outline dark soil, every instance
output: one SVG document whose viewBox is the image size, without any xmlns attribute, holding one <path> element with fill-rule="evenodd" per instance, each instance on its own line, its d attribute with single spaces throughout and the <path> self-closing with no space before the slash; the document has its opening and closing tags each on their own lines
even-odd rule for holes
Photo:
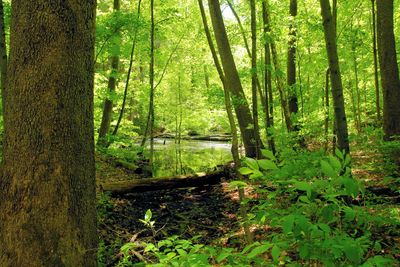
<svg viewBox="0 0 400 267">
<path fill-rule="evenodd" d="M 155 221 L 156 241 L 172 235 L 177 235 L 183 239 L 190 239 L 198 236 L 198 242 L 205 244 L 215 244 L 219 245 L 241 243 L 239 222 L 237 216 L 239 205 L 237 194 L 228 190 L 227 182 L 216 185 L 208 185 L 201 187 L 172 189 L 130 194 L 126 195 L 122 198 L 110 198 L 110 205 L 104 218 L 99 219 L 98 231 L 99 237 L 106 252 L 104 263 L 108 266 L 114 266 L 118 261 L 119 248 L 137 234 L 136 241 L 153 241 L 153 232 L 139 220 L 143 219 L 148 208 L 152 211 L 152 220 Z M 98 179 L 103 181 L 106 176 L 109 180 L 114 176 L 121 177 L 120 172 L 124 172 L 124 169 L 108 168 L 106 163 L 98 160 L 98 164 L 101 165 L 101 170 L 108 173 L 100 172 Z M 231 236 L 228 241 L 226 234 L 228 233 L 237 232 L 239 234 Z M 130 176 L 121 174 L 126 178 Z"/>
</svg>

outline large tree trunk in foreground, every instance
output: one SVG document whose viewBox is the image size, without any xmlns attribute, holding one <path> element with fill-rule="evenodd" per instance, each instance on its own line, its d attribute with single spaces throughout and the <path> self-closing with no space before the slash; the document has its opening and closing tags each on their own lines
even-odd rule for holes
<svg viewBox="0 0 400 267">
<path fill-rule="evenodd" d="M 377 0 L 377 29 L 378 37 L 377 41 L 378 45 L 379 60 L 381 73 L 381 79 L 383 91 L 383 120 L 384 118 L 383 126 L 386 140 L 390 140 L 395 136 L 400 134 L 400 86 L 399 73 L 397 61 L 394 32 L 393 17 L 393 0 Z"/>
<path fill-rule="evenodd" d="M 218 48 L 221 58 L 221 62 L 224 70 L 226 85 L 230 92 L 232 97 L 232 102 L 237 116 L 238 122 L 246 152 L 246 156 L 251 157 L 256 157 L 258 153 L 257 150 L 257 142 L 262 145 L 259 134 L 254 131 L 253 119 L 244 93 L 230 46 L 225 27 L 219 2 L 218 0 L 208 0 L 211 18 Z"/>
<path fill-rule="evenodd" d="M 111 94 L 116 91 L 117 83 L 117 77 L 119 65 L 120 36 L 118 30 L 115 31 L 117 32 L 113 41 L 113 46 L 111 59 L 111 71 L 109 76 L 108 85 L 108 89 Z M 104 103 L 102 119 L 99 131 L 98 143 L 105 146 L 108 143 L 105 139 L 110 130 L 110 126 L 112 118 L 113 101 L 107 97 Z M 114 0 L 114 12 L 118 12 L 120 9 L 120 0 Z"/>
<path fill-rule="evenodd" d="M 1 0 L 0 3 L 0 65 L 1 83 L 2 105 L 4 109 L 4 103 L 5 93 L 6 93 L 5 89 L 7 82 L 7 50 L 5 32 L 4 14 L 3 1 Z"/>
<path fill-rule="evenodd" d="M 0 185 L 0 265 L 5 267 L 28 266 L 36 267 L 49 266 L 96 266 L 96 243 L 95 172 L 93 126 L 93 94 L 95 1 L 70 0 L 66 1 L 36 0 L 29 1 L 13 0 L 12 5 L 10 57 L 8 88 L 5 101 L 4 124 L 5 128 L 4 155 Z"/>
<path fill-rule="evenodd" d="M 342 81 L 340 71 L 338 55 L 337 51 L 336 34 L 335 23 L 333 18 L 329 0 L 320 0 L 321 8 L 321 13 L 323 21 L 324 31 L 326 46 L 327 53 L 329 61 L 330 72 L 332 87 L 333 102 L 335 117 L 337 131 L 338 147 L 340 150 L 344 150 L 348 153 L 350 149 L 349 147 L 348 132 L 346 114 L 344 105 L 344 101 Z"/>
</svg>

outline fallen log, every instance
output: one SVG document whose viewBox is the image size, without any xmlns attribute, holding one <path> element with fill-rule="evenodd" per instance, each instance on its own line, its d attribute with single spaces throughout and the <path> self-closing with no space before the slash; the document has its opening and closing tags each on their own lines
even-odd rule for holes
<svg viewBox="0 0 400 267">
<path fill-rule="evenodd" d="M 111 193 L 111 196 L 119 196 L 124 195 L 129 193 L 133 193 L 151 191 L 175 188 L 198 187 L 200 186 L 216 184 L 221 182 L 221 178 L 225 177 L 225 178 L 229 177 L 230 173 L 230 166 L 225 166 L 217 170 L 209 173 L 198 173 L 190 175 L 172 177 L 152 178 L 136 179 L 128 181 L 120 181 L 116 182 L 104 183 L 100 184 L 100 190 Z"/>
<path fill-rule="evenodd" d="M 218 134 L 214 135 L 192 135 L 194 136 L 185 135 L 181 136 L 181 139 L 184 140 L 188 140 L 207 141 L 216 141 L 227 142 L 231 141 L 232 138 L 231 135 Z M 154 137 L 158 138 L 171 139 L 175 139 L 175 135 L 173 134 L 161 134 Z"/>
</svg>

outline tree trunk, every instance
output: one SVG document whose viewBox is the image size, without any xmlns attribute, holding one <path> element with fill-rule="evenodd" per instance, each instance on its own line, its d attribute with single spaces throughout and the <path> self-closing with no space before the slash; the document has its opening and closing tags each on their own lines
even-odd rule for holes
<svg viewBox="0 0 400 267">
<path fill-rule="evenodd" d="M 131 73 L 132 72 L 133 60 L 136 44 L 138 31 L 138 27 L 137 25 L 134 32 L 134 36 L 131 49 L 130 58 L 129 68 L 128 69 L 123 98 L 123 102 L 121 108 L 117 122 L 117 123 L 112 134 L 112 135 L 116 135 L 118 131 L 121 122 L 124 114 L 127 97 Z M 137 18 L 139 18 L 140 14 L 141 0 L 139 0 L 138 3 Z"/>
<path fill-rule="evenodd" d="M 381 124 L 381 113 L 380 98 L 380 94 L 378 66 L 378 59 L 377 42 L 376 23 L 375 0 L 371 0 L 371 5 L 372 5 L 371 9 L 372 25 L 373 49 L 374 69 L 374 75 L 375 89 L 376 101 L 375 99 L 376 104 L 377 122 Z"/>
<path fill-rule="evenodd" d="M 5 32 L 4 14 L 3 1 L 0 1 L 0 64 L 1 84 L 2 104 L 3 110 L 4 108 L 4 99 L 6 98 L 5 93 L 6 93 L 7 75 L 7 50 Z"/>
<path fill-rule="evenodd" d="M 332 87 L 333 105 L 334 109 L 337 132 L 338 144 L 338 148 L 348 153 L 350 149 L 349 145 L 348 134 L 347 122 L 345 109 L 344 105 L 344 101 L 342 81 L 340 71 L 336 40 L 336 33 L 334 21 L 330 5 L 329 0 L 320 0 L 321 8 L 321 13 L 323 21 L 324 31 L 326 46 L 327 54 L 329 61 L 330 73 L 331 77 Z"/>
<path fill-rule="evenodd" d="M 330 72 L 329 67 L 326 71 L 325 80 L 325 89 L 324 96 L 325 100 L 323 104 L 325 111 L 324 131 L 325 139 L 325 146 L 324 144 L 325 152 L 329 151 L 328 150 L 329 140 L 329 115 L 330 111 L 329 90 Z"/>
<path fill-rule="evenodd" d="M 233 103 L 246 152 L 246 156 L 251 157 L 256 157 L 258 153 L 256 145 L 258 141 L 262 145 L 260 138 L 258 133 L 254 131 L 253 119 L 241 83 L 234 60 L 224 24 L 219 2 L 218 0 L 208 0 L 212 22 L 217 44 L 221 58 L 222 65 L 224 70 L 226 85 L 230 92 L 233 100 Z"/>
<path fill-rule="evenodd" d="M 198 2 L 201 14 L 203 25 L 205 32 L 207 40 L 213 59 L 216 68 L 220 79 L 223 86 L 224 94 L 225 105 L 230 126 L 232 137 L 232 144 L 231 151 L 234 161 L 236 169 L 238 169 L 240 164 L 240 158 L 238 146 L 239 146 L 237 131 L 237 129 L 234 117 L 232 110 L 232 105 L 230 95 L 228 89 L 226 85 L 225 76 L 221 65 L 219 60 L 218 55 L 213 42 L 210 31 L 208 26 L 207 19 L 202 0 L 198 0 Z"/>
<path fill-rule="evenodd" d="M 115 35 L 115 39 L 113 43 L 114 48 L 112 49 L 111 64 L 111 70 L 108 82 L 108 88 L 110 95 L 116 91 L 118 68 L 119 68 L 119 61 L 120 39 L 120 35 L 118 31 Z M 104 103 L 102 119 L 99 131 L 98 144 L 104 146 L 108 143 L 105 139 L 110 130 L 110 125 L 112 117 L 113 101 L 107 97 Z M 114 0 L 114 12 L 119 12 L 120 8 L 120 0 Z"/>
<path fill-rule="evenodd" d="M 381 75 L 381 80 L 383 91 L 383 98 L 384 102 L 383 109 L 383 127 L 385 135 L 385 140 L 390 140 L 400 133 L 400 87 L 399 72 L 398 68 L 394 34 L 393 15 L 393 0 L 377 0 L 377 30 L 378 36 L 377 40 Z"/>
<path fill-rule="evenodd" d="M 287 100 L 286 95 L 284 91 L 284 82 L 283 78 L 279 75 L 276 75 L 276 83 L 277 87 L 280 97 L 282 111 L 287 130 L 292 132 L 293 128 L 293 125 L 290 114 Z M 275 71 L 281 70 L 281 67 L 279 62 L 278 55 L 276 47 L 274 40 L 270 39 L 270 46 L 272 57 L 272 61 L 274 65 L 275 69 Z M 267 26 L 268 24 L 268 32 L 270 32 L 270 22 L 269 7 L 268 0 L 266 0 L 265 3 L 264 19 Z"/>
<path fill-rule="evenodd" d="M 298 101 L 296 91 L 296 39 L 297 31 L 296 26 L 294 21 L 295 21 L 297 14 L 297 0 L 290 0 L 290 17 L 291 15 L 289 30 L 288 54 L 287 59 L 287 81 L 289 92 L 289 110 L 290 114 L 298 114 Z"/>
<path fill-rule="evenodd" d="M 271 57 L 269 41 L 267 39 L 264 44 L 265 68 L 265 72 L 264 76 L 265 80 L 265 98 L 266 106 L 265 104 L 266 122 L 266 128 L 267 137 L 269 148 L 275 156 L 276 152 L 275 141 L 272 132 L 274 125 L 273 115 L 274 111 L 273 104 L 272 81 L 272 75 L 271 70 L 272 66 L 271 61 Z M 270 29 L 268 19 L 267 8 L 266 3 L 267 2 L 263 1 L 262 5 L 264 34 L 266 37 L 270 33 Z"/>
<path fill-rule="evenodd" d="M 252 46 L 251 53 L 251 63 L 252 85 L 252 107 L 253 115 L 254 135 L 259 136 L 258 110 L 257 86 L 258 79 L 257 74 L 257 27 L 256 8 L 256 4 L 255 0 L 250 0 L 251 18 L 251 42 Z M 256 151 L 257 153 L 256 157 L 259 158 L 261 157 L 260 148 L 260 139 L 256 139 Z"/>
<path fill-rule="evenodd" d="M 155 123 L 154 114 L 154 64 L 155 58 L 154 60 L 155 38 L 155 32 L 154 9 L 154 0 L 150 1 L 151 16 L 151 20 L 150 45 L 150 61 L 149 74 L 150 96 L 149 113 L 150 119 L 149 123 L 150 143 L 150 165 L 153 170 L 154 158 L 154 121 Z"/>
<path fill-rule="evenodd" d="M 96 266 L 96 248 L 97 244 L 96 227 L 94 139 L 93 112 L 94 59 L 95 29 L 95 1 L 80 1 L 76 0 L 62 1 L 38 0 L 31 1 L 13 0 L 12 5 L 9 76 L 7 87 L 10 91 L 6 94 L 4 116 L 5 135 L 4 144 L 4 155 L 0 185 L 0 265 L 5 267 L 24 266 L 40 267 L 45 266 Z"/>
<path fill-rule="evenodd" d="M 229 0 L 227 2 L 227 3 L 231 10 L 238 24 L 240 32 L 242 36 L 247 54 L 250 60 L 253 58 L 251 50 L 247 40 L 246 33 L 246 32 L 241 21 L 240 17 L 236 11 L 231 1 Z M 256 78 L 255 76 L 256 82 L 257 90 L 261 100 L 261 103 L 264 109 L 266 109 L 266 105 L 264 95 L 263 97 L 262 87 L 260 81 L 258 77 L 258 73 L 256 72 L 255 71 Z"/>
</svg>

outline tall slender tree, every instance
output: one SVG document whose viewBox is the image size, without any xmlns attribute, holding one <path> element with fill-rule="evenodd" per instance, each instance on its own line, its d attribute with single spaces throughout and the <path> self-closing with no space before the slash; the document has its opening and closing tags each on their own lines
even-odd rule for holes
<svg viewBox="0 0 400 267">
<path fill-rule="evenodd" d="M 293 129 L 293 125 L 292 120 L 290 114 L 287 98 L 284 88 L 285 84 L 284 80 L 281 75 L 276 75 L 276 86 L 278 90 L 280 98 L 281 106 L 284 119 L 288 131 L 292 131 Z M 272 38 L 269 41 L 270 48 L 272 59 L 273 64 L 275 68 L 275 71 L 279 71 L 281 70 L 281 66 L 279 61 L 278 54 L 275 42 Z M 269 4 L 268 0 L 265 0 L 264 20 L 265 20 L 266 25 L 271 25 L 270 24 L 270 11 Z M 269 26 L 269 32 L 271 31 Z"/>
<path fill-rule="evenodd" d="M 127 75 L 124 92 L 122 105 L 121 108 L 117 122 L 117 123 L 113 131 L 112 135 L 116 135 L 117 133 L 123 117 L 125 110 L 129 85 L 132 69 L 134 56 L 138 33 L 138 26 L 136 26 L 134 31 L 134 35 L 131 48 L 129 66 L 128 70 Z M 141 0 L 138 1 L 137 14 L 137 18 L 138 20 L 140 16 L 141 6 Z"/>
<path fill-rule="evenodd" d="M 296 92 L 296 46 L 297 30 L 296 26 L 295 21 L 297 14 L 297 0 L 290 0 L 290 13 L 289 38 L 288 46 L 287 67 L 287 81 L 289 93 L 289 98 L 288 102 L 289 106 L 289 110 L 291 114 L 297 114 L 299 109 L 298 106 L 298 100 Z"/>
<path fill-rule="evenodd" d="M 116 29 L 116 33 L 112 41 L 111 58 L 110 56 L 111 64 L 111 69 L 110 73 L 107 87 L 110 94 L 112 94 L 116 91 L 117 81 L 117 77 L 119 65 L 119 60 L 120 42 L 121 38 L 119 33 L 119 29 Z M 100 127 L 99 132 L 98 144 L 102 145 L 106 145 L 107 141 L 105 139 L 106 135 L 110 132 L 110 125 L 112 117 L 113 101 L 108 96 L 104 103 L 102 119 Z M 116 14 L 120 11 L 120 0 L 114 0 L 113 5 L 113 9 Z"/>
<path fill-rule="evenodd" d="M 377 0 L 377 32 L 378 34 L 377 39 L 381 76 L 381 80 L 383 91 L 383 127 L 386 140 L 391 140 L 396 136 L 400 135 L 400 88 L 399 71 L 397 63 L 396 47 L 395 42 L 393 18 L 393 0 Z"/>
<path fill-rule="evenodd" d="M 0 265 L 5 267 L 20 266 L 96 266 L 96 247 L 97 243 L 96 228 L 95 181 L 93 106 L 94 63 L 94 39 L 96 0 L 71 0 L 65 1 L 40 0 L 12 0 L 12 6 L 9 75 L 6 87 L 8 91 L 5 95 L 4 125 L 5 131 L 3 157 L 0 181 Z"/>
<path fill-rule="evenodd" d="M 274 112 L 273 102 L 272 83 L 272 76 L 271 67 L 272 69 L 270 48 L 268 35 L 270 34 L 270 27 L 268 17 L 267 8 L 267 4 L 265 0 L 262 3 L 263 22 L 264 34 L 265 38 L 264 45 L 264 60 L 265 65 L 264 70 L 265 68 L 264 74 L 265 98 L 266 106 L 265 104 L 266 122 L 266 130 L 269 149 L 273 152 L 274 156 L 276 154 L 276 150 L 274 138 L 273 134 L 271 133 L 274 126 L 273 114 Z"/>
<path fill-rule="evenodd" d="M 372 37 L 373 49 L 374 71 L 375 93 L 376 98 L 375 100 L 377 119 L 378 123 L 380 123 L 381 119 L 380 89 L 379 80 L 378 59 L 377 43 L 376 22 L 376 0 L 371 0 L 371 7 L 372 29 Z"/>
<path fill-rule="evenodd" d="M 336 30 L 334 18 L 329 1 L 330 0 L 320 0 L 321 9 L 321 13 L 323 21 L 325 39 L 327 54 L 329 60 L 330 74 L 332 86 L 333 105 L 334 109 L 335 117 L 335 122 L 337 131 L 338 147 L 340 150 L 344 150 L 347 154 L 350 150 L 348 135 L 348 131 L 346 113 L 344 105 L 343 87 L 342 82 L 339 64 L 339 60 L 337 51 L 336 34 Z"/>
<path fill-rule="evenodd" d="M 254 134 L 255 136 L 259 135 L 258 111 L 257 85 L 258 80 L 257 71 L 257 33 L 256 0 L 250 0 L 251 18 L 251 59 L 252 93 L 252 106 L 253 116 Z M 260 150 L 260 139 L 256 137 L 256 150 L 257 154 L 256 157 L 259 158 L 261 157 Z"/>
<path fill-rule="evenodd" d="M 239 126 L 246 152 L 246 156 L 251 157 L 256 157 L 258 153 L 257 150 L 257 141 L 262 145 L 260 138 L 259 133 L 254 131 L 253 119 L 249 107 L 247 100 L 244 93 L 236 66 L 232 53 L 225 27 L 219 1 L 217 0 L 208 0 L 213 27 L 216 41 L 220 56 L 221 56 L 221 61 L 225 76 L 226 85 L 231 93 L 232 101 L 236 114 Z"/>
</svg>

